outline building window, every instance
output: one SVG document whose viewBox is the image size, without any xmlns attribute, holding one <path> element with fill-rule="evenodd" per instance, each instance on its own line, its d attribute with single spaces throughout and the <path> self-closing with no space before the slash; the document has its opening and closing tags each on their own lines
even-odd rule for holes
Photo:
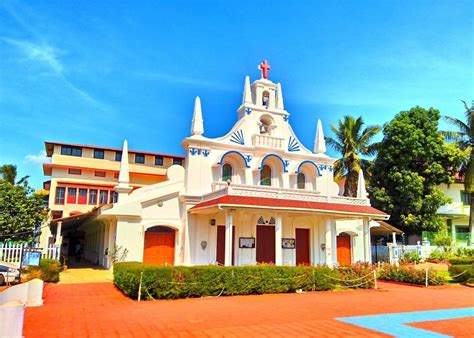
<svg viewBox="0 0 474 338">
<path fill-rule="evenodd" d="M 87 204 L 87 189 L 85 189 L 81 188 L 80 190 L 79 188 L 78 204 Z"/>
<path fill-rule="evenodd" d="M 233 169 L 231 165 L 227 163 L 223 165 L 222 170 L 222 181 L 225 182 L 230 182 L 232 181 Z"/>
<path fill-rule="evenodd" d="M 97 203 L 97 192 L 99 192 L 95 189 L 91 189 L 90 191 L 89 189 L 89 204 L 92 205 L 96 205 Z"/>
<path fill-rule="evenodd" d="M 271 186 L 271 177 L 272 175 L 270 166 L 266 165 L 264 165 L 260 172 L 260 185 L 265 186 Z"/>
<path fill-rule="evenodd" d="M 104 159 L 105 155 L 105 154 L 104 150 L 100 149 L 94 149 L 94 158 L 100 159 Z"/>
<path fill-rule="evenodd" d="M 466 191 L 461 191 L 461 200 L 464 205 L 470 205 L 471 199 L 471 193 L 465 192 Z"/>
<path fill-rule="evenodd" d="M 100 190 L 100 195 L 99 204 L 102 205 L 107 204 L 108 200 L 108 191 L 104 190 Z"/>
<path fill-rule="evenodd" d="M 182 165 L 182 160 L 179 158 L 173 158 L 173 165 Z"/>
<path fill-rule="evenodd" d="M 122 152 L 120 151 L 116 151 L 115 154 L 115 161 L 121 161 L 122 157 Z"/>
<path fill-rule="evenodd" d="M 63 187 L 57 187 L 56 190 L 55 200 L 55 204 L 64 205 L 65 201 L 65 188 Z"/>
<path fill-rule="evenodd" d="M 75 188 L 68 188 L 67 191 L 68 194 L 67 199 L 67 203 L 70 204 L 76 204 L 76 199 L 77 189 Z"/>
<path fill-rule="evenodd" d="M 68 171 L 69 174 L 74 175 L 81 175 L 82 172 L 81 169 L 77 169 L 69 168 Z"/>
<path fill-rule="evenodd" d="M 111 194 L 111 203 L 117 203 L 118 201 L 118 193 L 114 191 L 112 191 Z"/>
<path fill-rule="evenodd" d="M 297 178 L 297 189 L 305 189 L 306 179 L 305 180 L 305 175 L 302 173 L 298 173 Z"/>
<path fill-rule="evenodd" d="M 103 171 L 95 171 L 95 176 L 98 177 L 106 177 L 106 173 Z"/>
<path fill-rule="evenodd" d="M 164 161 L 163 156 L 155 156 L 155 165 L 162 166 L 163 166 Z"/>
<path fill-rule="evenodd" d="M 80 147 L 65 146 L 61 146 L 61 155 L 75 156 L 80 157 L 82 156 L 82 148 Z"/>
<path fill-rule="evenodd" d="M 145 162 L 145 155 L 141 154 L 135 154 L 135 163 L 142 164 L 146 163 Z"/>
</svg>

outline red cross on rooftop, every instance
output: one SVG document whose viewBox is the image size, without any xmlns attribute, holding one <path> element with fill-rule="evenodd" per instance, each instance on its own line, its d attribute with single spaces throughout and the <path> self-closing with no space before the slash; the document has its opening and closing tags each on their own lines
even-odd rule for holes
<svg viewBox="0 0 474 338">
<path fill-rule="evenodd" d="M 270 66 L 267 61 L 268 60 L 264 60 L 259 66 L 258 68 L 262 71 L 262 78 L 267 79 L 268 77 L 268 71 L 270 70 Z"/>
</svg>

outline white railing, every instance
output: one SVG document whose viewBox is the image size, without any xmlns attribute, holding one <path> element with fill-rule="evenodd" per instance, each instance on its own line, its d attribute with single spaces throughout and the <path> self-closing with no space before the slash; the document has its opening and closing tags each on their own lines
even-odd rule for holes
<svg viewBox="0 0 474 338">
<path fill-rule="evenodd" d="M 52 244 L 45 248 L 40 248 L 38 245 L 28 246 L 26 244 L 9 242 L 0 243 L 0 262 L 12 263 L 18 266 L 20 265 L 21 259 L 24 249 L 33 249 L 41 251 L 41 258 L 48 259 L 54 259 L 59 260 L 60 256 L 60 247 Z"/>
<path fill-rule="evenodd" d="M 240 184 L 231 184 L 229 185 L 225 182 L 213 182 L 213 192 L 203 196 L 203 201 L 210 200 L 227 195 L 255 197 L 305 201 L 312 202 L 337 203 L 341 204 L 360 205 L 364 206 L 369 205 L 369 199 L 339 196 L 329 196 L 321 195 L 320 192 L 308 190 L 298 189 L 279 188 L 267 186 L 244 185 Z"/>
<path fill-rule="evenodd" d="M 252 136 L 253 146 L 260 146 L 280 149 L 283 147 L 283 143 L 284 139 L 282 138 L 259 134 L 255 134 Z"/>
</svg>

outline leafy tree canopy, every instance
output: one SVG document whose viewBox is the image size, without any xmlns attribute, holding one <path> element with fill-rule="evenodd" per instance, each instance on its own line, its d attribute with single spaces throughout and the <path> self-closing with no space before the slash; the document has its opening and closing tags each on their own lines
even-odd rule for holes
<svg viewBox="0 0 474 338">
<path fill-rule="evenodd" d="M 17 240 L 32 241 L 39 229 L 46 216 L 44 205 L 44 196 L 35 193 L 28 183 L 25 177 L 18 184 L 11 184 L 15 181 L 15 176 L 9 176 L 8 179 L 0 179 L 0 242 L 10 240 L 19 241 Z"/>
<path fill-rule="evenodd" d="M 431 108 L 427 110 L 421 107 L 416 107 L 406 111 L 402 111 L 391 121 L 384 126 L 383 131 L 384 137 L 380 145 L 380 149 L 374 162 L 373 169 L 369 191 L 372 204 L 390 214 L 391 223 L 409 233 L 418 233 L 422 230 L 437 230 L 443 224 L 442 220 L 436 213 L 439 207 L 451 201 L 437 186 L 443 183 L 452 183 L 453 172 L 464 160 L 465 154 L 453 145 L 445 144 L 443 135 L 438 129 L 440 114 L 438 110 Z"/>
</svg>

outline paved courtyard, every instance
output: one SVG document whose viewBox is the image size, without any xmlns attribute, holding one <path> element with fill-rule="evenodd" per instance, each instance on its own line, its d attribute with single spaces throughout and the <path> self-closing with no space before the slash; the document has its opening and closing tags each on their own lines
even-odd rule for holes
<svg viewBox="0 0 474 338">
<path fill-rule="evenodd" d="M 379 331 L 371 330 L 358 325 L 349 324 L 346 320 L 380 324 L 381 330 L 393 327 L 393 335 L 403 335 L 404 329 L 426 329 L 416 336 L 437 336 L 474 337 L 474 289 L 462 286 L 449 286 L 424 288 L 385 283 L 380 283 L 380 290 L 364 290 L 247 296 L 137 302 L 127 298 L 110 283 L 101 283 L 45 285 L 45 306 L 26 309 L 24 335 L 28 337 L 179 337 L 187 336 L 268 337 L 298 336 L 303 337 L 378 337 L 387 336 Z M 404 313 L 396 316 L 359 317 L 362 316 L 392 314 Z"/>
</svg>

